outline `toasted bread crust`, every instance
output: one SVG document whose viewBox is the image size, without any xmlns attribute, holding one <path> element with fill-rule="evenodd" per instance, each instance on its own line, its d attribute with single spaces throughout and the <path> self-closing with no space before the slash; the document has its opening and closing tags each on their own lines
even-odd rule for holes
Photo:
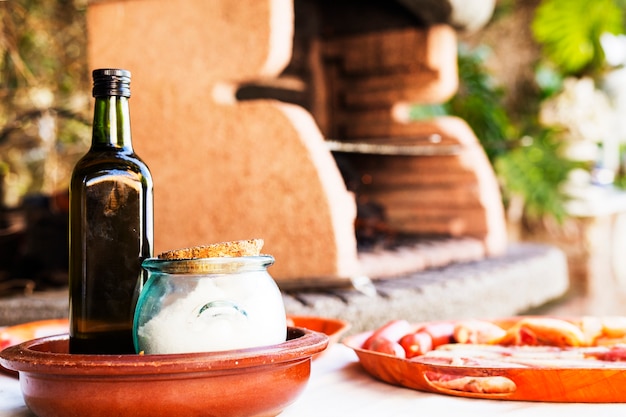
<svg viewBox="0 0 626 417">
<path fill-rule="evenodd" d="M 173 250 L 164 252 L 158 255 L 158 259 L 165 259 L 169 260 L 180 259 L 193 259 L 217 257 L 231 257 L 254 256 L 258 256 L 264 243 L 263 239 L 251 239 L 247 240 L 230 241 Z"/>
</svg>

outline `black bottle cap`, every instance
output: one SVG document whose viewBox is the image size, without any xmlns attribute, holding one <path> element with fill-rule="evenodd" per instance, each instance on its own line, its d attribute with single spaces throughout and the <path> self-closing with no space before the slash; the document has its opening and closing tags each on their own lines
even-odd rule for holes
<svg viewBox="0 0 626 417">
<path fill-rule="evenodd" d="M 130 83 L 131 75 L 130 71 L 122 69 L 97 69 L 92 72 L 93 82 L 93 88 L 92 93 L 93 97 L 116 96 L 130 97 Z"/>
</svg>

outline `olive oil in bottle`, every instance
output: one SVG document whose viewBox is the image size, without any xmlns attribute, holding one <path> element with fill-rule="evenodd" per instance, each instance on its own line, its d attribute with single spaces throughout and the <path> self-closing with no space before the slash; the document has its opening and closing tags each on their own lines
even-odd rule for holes
<svg viewBox="0 0 626 417">
<path fill-rule="evenodd" d="M 70 303 L 70 353 L 93 354 L 123 354 L 134 353 L 132 330 L 134 310 L 137 298 L 146 279 L 140 263 L 153 254 L 153 184 L 149 168 L 134 152 L 131 139 L 129 108 L 130 88 L 130 72 L 122 69 L 98 69 L 93 71 L 93 94 L 95 101 L 91 147 L 74 168 L 70 185 L 70 240 L 69 263 Z"/>
</svg>

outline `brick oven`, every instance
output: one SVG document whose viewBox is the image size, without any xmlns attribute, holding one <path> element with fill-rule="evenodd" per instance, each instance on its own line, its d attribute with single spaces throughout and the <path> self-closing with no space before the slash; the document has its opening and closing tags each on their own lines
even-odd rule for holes
<svg viewBox="0 0 626 417">
<path fill-rule="evenodd" d="M 407 115 L 411 103 L 444 103 L 458 88 L 456 31 L 448 24 L 421 19 L 398 2 L 307 0 L 238 1 L 220 0 L 147 0 L 143 1 L 91 0 L 88 10 L 89 68 L 117 66 L 133 72 L 132 127 L 137 151 L 150 166 L 155 180 L 155 243 L 157 251 L 227 240 L 264 237 L 265 251 L 277 258 L 271 273 L 282 286 L 339 285 L 363 276 L 376 280 L 453 263 L 500 255 L 506 250 L 507 241 L 503 207 L 495 175 L 477 138 L 464 120 L 448 116 L 413 122 Z"/>
</svg>

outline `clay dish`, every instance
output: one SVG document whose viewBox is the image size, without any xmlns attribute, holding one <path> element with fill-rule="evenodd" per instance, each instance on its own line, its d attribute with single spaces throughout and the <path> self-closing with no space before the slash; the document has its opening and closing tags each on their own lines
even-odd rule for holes
<svg viewBox="0 0 626 417">
<path fill-rule="evenodd" d="M 323 334 L 303 328 L 289 327 L 287 342 L 271 346 L 219 352 L 160 355 L 86 355 L 68 354 L 68 335 L 52 336 L 29 341 L 8 348 L 0 352 L 0 365 L 19 373 L 20 384 L 26 405 L 39 417 L 79 416 L 84 417 L 109 417 L 115 415 L 126 415 L 135 417 L 208 416 L 275 416 L 298 398 L 309 380 L 312 356 L 323 351 L 328 346 L 329 337 Z"/>
<path fill-rule="evenodd" d="M 349 322 L 340 319 L 327 317 L 307 316 L 288 316 L 287 319 L 288 326 L 303 328 L 326 334 L 329 338 L 329 346 L 339 342 L 351 326 Z M 314 360 L 325 352 L 321 352 L 313 356 Z"/>
</svg>

